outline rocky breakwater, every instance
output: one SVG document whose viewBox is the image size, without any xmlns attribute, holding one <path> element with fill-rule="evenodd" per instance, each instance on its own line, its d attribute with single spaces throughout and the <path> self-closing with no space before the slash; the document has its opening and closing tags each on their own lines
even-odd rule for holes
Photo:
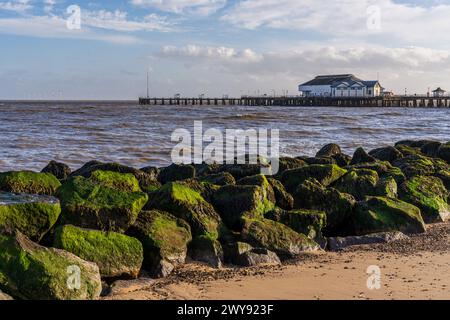
<svg viewBox="0 0 450 320">
<path fill-rule="evenodd" d="M 5 295 L 18 299 L 98 299 L 104 286 L 137 278 L 143 274 L 156 278 L 165 277 L 190 258 L 217 268 L 227 265 L 247 266 L 280 264 L 283 260 L 295 258 L 305 252 L 322 251 L 350 245 L 391 241 L 406 235 L 426 232 L 428 223 L 448 221 L 450 214 L 450 143 L 443 144 L 435 141 L 402 141 L 393 146 L 388 146 L 367 152 L 359 147 L 352 156 L 343 154 L 337 144 L 327 145 L 318 152 L 316 157 L 285 157 L 280 159 L 280 171 L 276 176 L 268 177 L 259 174 L 262 165 L 174 165 L 164 168 L 149 167 L 137 169 L 114 163 L 90 162 L 73 172 L 65 164 L 52 162 L 40 173 L 22 171 L 0 173 L 0 289 Z M 80 271 L 74 288 L 68 280 L 71 269 Z"/>
</svg>

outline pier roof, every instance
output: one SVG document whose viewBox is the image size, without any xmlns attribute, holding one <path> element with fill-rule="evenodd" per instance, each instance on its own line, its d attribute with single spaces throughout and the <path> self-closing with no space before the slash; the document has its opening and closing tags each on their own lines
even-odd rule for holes
<svg viewBox="0 0 450 320">
<path fill-rule="evenodd" d="M 328 85 L 332 85 L 336 83 L 337 82 L 341 82 L 345 81 L 350 82 L 362 82 L 362 80 L 351 74 L 344 74 L 340 75 L 324 75 L 318 76 L 312 80 L 305 83 L 300 86 L 311 86 Z"/>
</svg>

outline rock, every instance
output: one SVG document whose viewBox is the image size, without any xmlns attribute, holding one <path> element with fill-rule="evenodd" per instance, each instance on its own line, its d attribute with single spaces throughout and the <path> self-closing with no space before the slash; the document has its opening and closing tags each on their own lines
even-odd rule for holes
<svg viewBox="0 0 450 320">
<path fill-rule="evenodd" d="M 425 145 L 437 141 L 429 140 L 404 140 L 396 143 L 395 146 L 398 147 L 405 146 L 413 148 L 421 148 Z"/>
<path fill-rule="evenodd" d="M 395 147 L 398 150 L 402 153 L 404 157 L 416 155 L 423 155 L 421 152 L 420 148 L 416 147 L 413 147 L 405 145 L 399 145 Z"/>
<path fill-rule="evenodd" d="M 445 222 L 450 216 L 450 206 L 448 203 L 448 193 L 442 181 L 438 177 L 424 176 L 415 176 L 401 185 L 399 192 L 400 199 L 404 201 L 412 204 L 418 207 L 421 211 L 423 219 L 426 223 Z"/>
<path fill-rule="evenodd" d="M 54 195 L 56 191 L 61 185 L 61 184 L 56 177 L 49 173 L 37 173 L 29 171 L 18 171 L 16 172 L 10 172 L 0 173 L 0 191 L 15 193 L 40 194 L 41 195 Z"/>
<path fill-rule="evenodd" d="M 128 230 L 127 234 L 138 239 L 142 244 L 144 248 L 144 261 L 143 268 L 150 273 L 151 277 L 159 278 L 168 276 L 172 271 L 177 266 L 185 263 L 188 243 L 192 240 L 191 231 L 190 227 L 187 222 L 163 211 L 154 210 L 152 211 L 145 211 L 141 212 L 135 224 Z"/>
<path fill-rule="evenodd" d="M 61 211 L 59 200 L 50 196 L 20 194 L 0 193 L 0 227 L 5 227 L 18 230 L 34 241 L 41 241 L 45 234 L 49 232 L 59 218 Z"/>
<path fill-rule="evenodd" d="M 396 181 L 393 176 L 390 176 L 380 179 L 376 187 L 376 195 L 381 196 L 385 196 L 389 198 L 397 198 L 398 194 L 398 185 Z"/>
<path fill-rule="evenodd" d="M 322 231 L 326 226 L 326 219 L 327 221 L 326 213 L 323 211 L 308 210 L 304 209 L 290 211 L 275 209 L 264 216 L 267 218 L 283 224 L 289 227 L 296 232 L 304 234 L 319 244 L 324 249 L 326 245 L 326 240 L 323 236 Z"/>
<path fill-rule="evenodd" d="M 348 155 L 344 154 L 338 154 L 331 157 L 336 161 L 334 162 L 340 167 L 345 167 L 349 165 L 352 159 L 352 157 Z"/>
<path fill-rule="evenodd" d="M 435 158 L 439 157 L 439 151 L 442 145 L 441 143 L 436 141 L 433 141 L 423 145 L 420 150 L 423 154 L 429 157 Z"/>
<path fill-rule="evenodd" d="M 275 177 L 277 178 L 281 178 L 282 174 L 287 170 L 297 169 L 303 167 L 307 166 L 307 163 L 299 158 L 284 157 L 280 157 L 279 162 L 279 171 Z"/>
<path fill-rule="evenodd" d="M 143 258 L 143 249 L 142 245 L 137 239 L 121 234 L 113 232 L 105 232 L 94 230 L 84 229 L 69 225 L 56 228 L 54 239 L 54 247 L 70 252 L 84 260 L 96 263 L 99 269 L 102 278 L 137 278 L 141 269 Z"/>
<path fill-rule="evenodd" d="M 386 161 L 390 162 L 394 161 L 403 157 L 403 155 L 399 150 L 394 147 L 390 146 L 386 147 L 375 149 L 369 152 L 369 156 L 370 155 L 377 159 L 381 161 Z"/>
<path fill-rule="evenodd" d="M 372 156 L 366 153 L 366 151 L 362 148 L 361 147 L 356 150 L 350 163 L 350 165 L 352 165 L 364 163 L 369 163 L 376 162 L 376 159 Z"/>
<path fill-rule="evenodd" d="M 278 256 L 273 252 L 263 248 L 254 248 L 250 245 L 246 243 L 241 242 L 237 242 L 227 246 L 226 251 L 226 261 L 232 264 L 244 267 L 250 267 L 264 265 L 280 265 L 281 262 Z"/>
<path fill-rule="evenodd" d="M 46 248 L 35 244 L 18 231 L 12 231 L 2 230 L 0 234 L 0 287 L 12 295 L 20 299 L 41 300 L 86 300 L 99 298 L 102 287 L 98 266 L 93 263 L 85 261 L 74 255 L 62 250 L 51 248 Z"/>
<path fill-rule="evenodd" d="M 336 155 L 342 154 L 342 151 L 339 145 L 335 144 L 331 143 L 333 144 L 328 144 L 323 147 L 316 155 L 316 157 L 332 157 Z"/>
<path fill-rule="evenodd" d="M 419 155 L 412 155 L 399 159 L 393 162 L 393 165 L 401 169 L 405 176 L 409 178 L 413 177 L 417 175 L 432 175 L 441 170 L 447 168 L 447 164 L 440 160 L 427 157 Z"/>
<path fill-rule="evenodd" d="M 193 260 L 203 262 L 215 268 L 222 268 L 224 260 L 224 256 L 223 249 L 219 241 L 216 240 L 214 236 L 212 237 L 209 235 L 202 235 L 194 238 L 192 242 L 189 246 L 189 255 Z"/>
<path fill-rule="evenodd" d="M 161 170 L 157 167 L 151 166 L 147 166 L 149 167 L 144 167 L 138 170 L 144 172 L 150 176 L 152 180 L 157 181 L 160 171 Z"/>
<path fill-rule="evenodd" d="M 10 301 L 14 300 L 13 298 L 0 290 L 0 301 Z"/>
<path fill-rule="evenodd" d="M 442 180 L 443 183 L 447 190 L 450 192 L 450 169 L 448 170 L 441 170 L 437 172 L 435 176 Z M 450 195 L 449 196 L 450 198 Z"/>
<path fill-rule="evenodd" d="M 81 176 L 75 176 L 67 180 L 58 191 L 57 195 L 61 202 L 62 211 L 61 220 L 61 224 L 71 224 L 80 227 L 106 231 L 125 232 L 136 220 L 139 213 L 146 203 L 148 199 L 148 195 L 140 191 L 132 192 L 123 191 L 116 188 L 110 182 L 106 185 L 91 178 L 87 179 Z"/>
<path fill-rule="evenodd" d="M 138 181 L 133 174 L 124 174 L 116 172 L 108 171 L 104 171 L 98 170 L 91 173 L 90 180 L 96 184 L 100 184 L 106 187 L 117 190 L 125 192 L 142 192 Z"/>
<path fill-rule="evenodd" d="M 443 159 L 444 160 L 448 163 L 450 164 L 450 142 L 446 142 L 448 143 L 442 145 L 439 149 L 438 154 L 439 158 Z"/>
<path fill-rule="evenodd" d="M 195 178 L 196 174 L 195 166 L 191 165 L 173 164 L 165 168 L 162 168 L 158 176 L 158 181 L 164 184 L 171 182 L 180 181 Z"/>
<path fill-rule="evenodd" d="M 336 160 L 334 158 L 330 157 L 302 157 L 301 159 L 307 163 L 309 165 L 329 165 L 336 164 Z"/>
<path fill-rule="evenodd" d="M 212 161 L 208 161 L 208 163 L 204 162 L 200 164 L 192 164 L 194 167 L 196 171 L 196 177 L 203 177 L 209 175 L 213 175 L 221 173 L 220 171 L 221 167 L 222 166 Z"/>
<path fill-rule="evenodd" d="M 408 203 L 395 199 L 383 197 L 373 197 L 364 202 L 359 202 L 356 207 L 355 214 L 353 218 L 354 221 L 355 235 L 363 235 L 381 232 L 399 231 L 408 234 L 424 233 L 426 230 L 425 224 L 421 216 L 420 209 Z"/>
<path fill-rule="evenodd" d="M 275 179 L 269 177 L 268 181 L 272 188 L 274 192 L 276 205 L 282 209 L 287 210 L 292 210 L 294 206 L 294 200 L 291 194 L 288 193 L 281 182 Z"/>
<path fill-rule="evenodd" d="M 217 174 L 207 175 L 200 178 L 200 181 L 205 182 L 211 183 L 212 184 L 221 186 L 228 185 L 232 185 L 236 184 L 236 180 L 235 179 L 230 173 L 226 172 L 222 172 Z"/>
<path fill-rule="evenodd" d="M 58 180 L 63 181 L 67 179 L 71 173 L 71 170 L 69 166 L 63 163 L 58 162 L 54 161 L 50 161 L 50 163 L 40 172 L 45 173 L 49 173 L 55 176 Z"/>
<path fill-rule="evenodd" d="M 247 177 L 256 175 L 261 174 L 262 171 L 261 171 L 264 166 L 265 165 L 257 164 L 223 164 L 225 165 L 221 165 L 219 171 L 222 172 L 227 172 L 231 174 L 237 180 Z"/>
<path fill-rule="evenodd" d="M 388 232 L 371 234 L 363 236 L 341 237 L 332 238 L 328 238 L 328 248 L 332 251 L 340 251 L 352 246 L 367 245 L 383 243 L 391 243 L 396 241 L 409 239 L 409 237 L 402 233 L 397 231 L 392 232 Z"/>
<path fill-rule="evenodd" d="M 193 237 L 208 235 L 215 239 L 219 238 L 224 230 L 222 221 L 219 215 L 209 203 L 202 197 L 200 193 L 181 183 L 177 182 L 172 182 L 165 185 L 157 192 L 152 196 L 145 209 L 150 210 L 154 209 L 168 212 L 176 217 L 184 220 L 190 225 Z"/>
<path fill-rule="evenodd" d="M 260 174 L 254 176 L 250 176 L 239 180 L 237 183 L 239 185 L 255 185 L 261 187 L 264 193 L 264 197 L 274 204 L 276 202 L 274 191 L 272 187 L 265 176 Z"/>
<path fill-rule="evenodd" d="M 244 227 L 241 235 L 243 240 L 244 241 L 255 247 L 262 248 L 275 252 L 280 258 L 291 258 L 296 256 L 303 252 L 320 250 L 320 246 L 315 242 L 303 234 L 299 234 L 290 228 L 280 223 L 267 219 L 245 219 Z"/>
<path fill-rule="evenodd" d="M 366 196 L 371 195 L 377 195 L 377 185 L 379 181 L 379 177 L 376 171 L 371 170 L 367 169 L 353 169 L 346 174 L 334 183 L 333 187 L 341 192 L 350 194 L 354 196 L 357 200 L 363 200 Z"/>
<path fill-rule="evenodd" d="M 96 161 L 92 161 L 87 163 L 82 167 L 71 174 L 71 177 L 81 176 L 85 178 L 89 178 L 94 171 L 109 171 L 126 174 L 133 174 L 139 182 L 141 189 L 146 192 L 149 191 L 153 191 L 161 186 L 159 182 L 154 179 L 154 175 L 145 172 L 134 168 L 115 163 L 104 163 Z"/>
<path fill-rule="evenodd" d="M 212 184 L 211 183 L 199 180 L 199 178 L 194 178 L 196 179 L 190 179 L 177 182 L 178 183 L 187 187 L 199 193 L 203 197 L 206 202 L 210 203 L 212 202 L 212 198 L 215 192 L 219 190 L 221 186 Z"/>
<path fill-rule="evenodd" d="M 107 296 L 112 297 L 124 295 L 139 291 L 143 291 L 151 289 L 155 285 L 156 281 L 150 278 L 140 278 L 133 280 L 118 280 L 114 282 L 111 286 Z"/>
<path fill-rule="evenodd" d="M 323 185 L 327 186 L 331 184 L 348 172 L 341 168 L 336 165 L 311 165 L 302 168 L 291 170 L 285 171 L 282 177 L 281 181 L 285 187 L 288 192 L 294 193 L 299 185 L 301 185 L 305 181 L 309 179 L 315 179 Z"/>
<path fill-rule="evenodd" d="M 254 185 L 229 185 L 221 188 L 214 194 L 213 199 L 214 206 L 220 214 L 227 227 L 238 232 L 242 230 L 243 222 L 243 217 L 256 218 L 262 218 L 265 213 L 275 208 L 275 199 L 271 200 L 267 198 L 268 191 L 260 186 Z"/>
<path fill-rule="evenodd" d="M 389 162 L 385 162 L 377 161 L 378 162 L 371 163 L 359 164 L 346 167 L 345 169 L 349 170 L 356 169 L 365 169 L 372 170 L 377 172 L 380 178 L 392 177 L 396 180 L 397 184 L 402 184 L 406 179 L 406 177 L 400 169 L 392 166 Z"/>
</svg>

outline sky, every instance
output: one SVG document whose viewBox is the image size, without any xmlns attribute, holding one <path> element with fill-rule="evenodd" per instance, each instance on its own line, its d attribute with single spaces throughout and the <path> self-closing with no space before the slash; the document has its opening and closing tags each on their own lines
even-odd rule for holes
<svg viewBox="0 0 450 320">
<path fill-rule="evenodd" d="M 0 0 L 0 99 L 135 99 L 146 94 L 146 76 L 149 71 L 151 96 L 196 96 L 203 94 L 213 97 L 236 96 L 243 94 L 298 94 L 298 85 L 320 74 L 352 73 L 365 80 L 380 80 L 382 86 L 397 93 L 424 93 L 439 86 L 450 91 L 450 0 L 329 0 L 325 1 L 309 0 L 112 0 L 104 1 L 80 0 Z"/>
</svg>

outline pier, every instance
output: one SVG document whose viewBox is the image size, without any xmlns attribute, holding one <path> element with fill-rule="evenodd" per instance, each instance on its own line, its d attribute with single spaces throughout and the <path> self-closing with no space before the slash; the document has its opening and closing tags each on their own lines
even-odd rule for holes
<svg viewBox="0 0 450 320">
<path fill-rule="evenodd" d="M 139 105 L 183 105 L 230 106 L 234 105 L 249 106 L 283 106 L 324 107 L 398 107 L 421 108 L 450 108 L 450 96 L 433 97 L 413 95 L 413 96 L 366 97 L 314 97 L 292 96 L 273 97 L 265 96 L 243 96 L 239 98 L 184 98 L 180 97 L 174 98 L 139 98 Z"/>
</svg>

